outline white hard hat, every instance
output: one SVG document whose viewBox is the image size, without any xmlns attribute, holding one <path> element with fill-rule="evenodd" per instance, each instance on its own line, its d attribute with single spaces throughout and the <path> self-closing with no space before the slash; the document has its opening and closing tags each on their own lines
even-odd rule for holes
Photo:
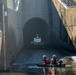
<svg viewBox="0 0 76 75">
<path fill-rule="evenodd" d="M 56 57 L 56 55 L 51 56 L 54 57 Z"/>
<path fill-rule="evenodd" d="M 63 59 L 60 59 L 60 61 L 63 61 Z"/>
<path fill-rule="evenodd" d="M 43 55 L 43 58 L 48 57 L 45 55 Z"/>
</svg>

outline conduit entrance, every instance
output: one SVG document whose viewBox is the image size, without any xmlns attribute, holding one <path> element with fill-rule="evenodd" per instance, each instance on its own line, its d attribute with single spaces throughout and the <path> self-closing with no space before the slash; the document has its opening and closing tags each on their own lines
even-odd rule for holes
<svg viewBox="0 0 76 75">
<path fill-rule="evenodd" d="M 29 20 L 25 23 L 23 30 L 23 38 L 24 44 L 24 48 L 28 49 L 29 48 L 30 49 L 34 47 L 35 46 L 31 43 L 34 39 L 37 34 L 38 34 L 38 35 L 41 39 L 41 43 L 45 43 L 44 45 L 45 45 L 47 40 L 49 39 L 47 39 L 48 37 L 47 38 L 48 30 L 48 24 L 45 22 L 46 21 L 40 18 L 33 18 Z"/>
</svg>

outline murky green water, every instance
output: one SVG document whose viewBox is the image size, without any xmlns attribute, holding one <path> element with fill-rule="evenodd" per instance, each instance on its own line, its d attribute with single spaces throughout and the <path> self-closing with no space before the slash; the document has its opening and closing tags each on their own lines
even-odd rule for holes
<svg viewBox="0 0 76 75">
<path fill-rule="evenodd" d="M 70 68 L 52 68 L 51 70 L 51 74 L 44 74 L 47 75 L 76 75 L 76 68 L 72 68 L 74 67 Z M 10 73 L 12 72 L 8 73 L 0 73 L 0 75 L 45 75 L 43 74 L 37 74 L 39 73 L 34 74 L 30 74 L 17 72 L 18 73 L 14 72 Z"/>
<path fill-rule="evenodd" d="M 69 65 L 63 68 L 61 68 L 55 67 L 57 68 L 53 67 L 51 68 L 50 66 L 49 70 L 49 74 L 46 73 L 46 74 L 43 73 L 45 72 L 44 69 L 42 67 L 42 69 L 44 72 L 42 73 L 41 74 L 37 72 L 38 73 L 33 74 L 29 73 L 31 74 L 28 74 L 24 72 L 14 72 L 4 73 L 0 73 L 0 75 L 72 75 L 76 75 L 76 63 L 72 63 L 74 64 L 69 64 Z"/>
<path fill-rule="evenodd" d="M 52 71 L 51 73 L 48 74 L 45 74 L 43 73 L 43 74 L 40 74 L 40 73 L 39 74 L 37 73 L 36 74 L 27 74 L 27 73 L 18 72 L 16 73 L 16 72 L 10 72 L 10 73 L 0 73 L 0 75 L 76 75 L 76 68 L 73 68 L 73 69 L 72 68 L 55 68 L 55 71 Z M 54 70 L 54 69 L 53 69 Z M 56 71 L 56 72 L 55 71 Z"/>
</svg>

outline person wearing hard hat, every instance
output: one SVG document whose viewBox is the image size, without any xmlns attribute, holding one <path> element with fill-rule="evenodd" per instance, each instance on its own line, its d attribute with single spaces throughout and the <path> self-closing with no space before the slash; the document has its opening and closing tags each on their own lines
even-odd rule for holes
<svg viewBox="0 0 76 75">
<path fill-rule="evenodd" d="M 45 55 L 43 55 L 43 64 L 50 64 L 50 59 Z"/>
<path fill-rule="evenodd" d="M 56 65 L 57 64 L 56 55 L 53 55 L 51 60 L 51 64 Z"/>
<path fill-rule="evenodd" d="M 58 62 L 58 65 L 61 66 L 62 66 L 63 60 L 64 59 L 60 59 Z"/>
<path fill-rule="evenodd" d="M 43 64 L 46 65 L 50 65 L 50 59 L 45 55 L 43 55 Z M 52 74 L 51 73 L 50 67 L 44 67 L 43 69 L 44 75 Z"/>
</svg>

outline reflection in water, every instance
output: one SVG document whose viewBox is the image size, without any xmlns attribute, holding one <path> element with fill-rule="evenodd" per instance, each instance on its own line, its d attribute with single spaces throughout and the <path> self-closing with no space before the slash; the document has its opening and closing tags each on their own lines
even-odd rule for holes
<svg viewBox="0 0 76 75">
<path fill-rule="evenodd" d="M 47 67 L 42 69 L 44 70 L 43 71 L 44 75 L 50 75 L 51 73 L 51 68 L 49 67 L 50 68 Z"/>
<path fill-rule="evenodd" d="M 0 73 L 0 75 L 76 75 L 76 69 L 74 68 L 60 68 L 56 67 L 58 68 L 52 67 L 48 68 L 43 68 L 44 73 L 42 74 L 43 73 L 39 74 L 41 73 L 37 74 L 39 73 L 32 74 L 28 74 L 23 72 L 24 73 L 16 72 L 18 73 L 14 72 L 10 73 L 12 72 L 6 73 Z"/>
<path fill-rule="evenodd" d="M 54 66 L 53 68 L 45 68 L 45 70 L 43 68 L 44 74 L 43 75 L 76 75 L 76 69 L 74 69 L 74 68 L 72 69 L 72 68 L 55 68 Z M 46 70 L 46 71 L 45 71 Z"/>
<path fill-rule="evenodd" d="M 76 75 L 76 67 L 74 71 L 74 67 L 73 69 L 71 68 L 66 68 L 65 73 L 65 75 Z"/>
<path fill-rule="evenodd" d="M 15 73 L 17 72 L 13 73 L 0 73 L 0 75 L 76 75 L 76 73 L 70 68 L 56 68 L 52 67 L 54 68 L 46 68 L 44 69 L 43 67 L 44 74 L 39 74 L 35 73 L 37 74 L 33 74 L 21 73 Z M 45 72 L 45 70 L 46 70 L 46 71 Z"/>
<path fill-rule="evenodd" d="M 33 75 L 35 74 L 31 74 L 21 73 L 0 73 L 0 75 Z"/>
<path fill-rule="evenodd" d="M 76 75 L 76 62 L 67 62 L 66 64 L 68 64 L 65 67 L 51 67 L 44 70 L 45 72 L 44 72 L 44 75 Z M 45 70 L 46 70 L 46 71 Z"/>
<path fill-rule="evenodd" d="M 58 75 L 56 74 L 61 75 L 63 75 L 61 74 L 65 75 L 65 68 L 57 68 L 54 67 L 50 68 L 43 68 L 44 74 L 45 75 Z"/>
</svg>

